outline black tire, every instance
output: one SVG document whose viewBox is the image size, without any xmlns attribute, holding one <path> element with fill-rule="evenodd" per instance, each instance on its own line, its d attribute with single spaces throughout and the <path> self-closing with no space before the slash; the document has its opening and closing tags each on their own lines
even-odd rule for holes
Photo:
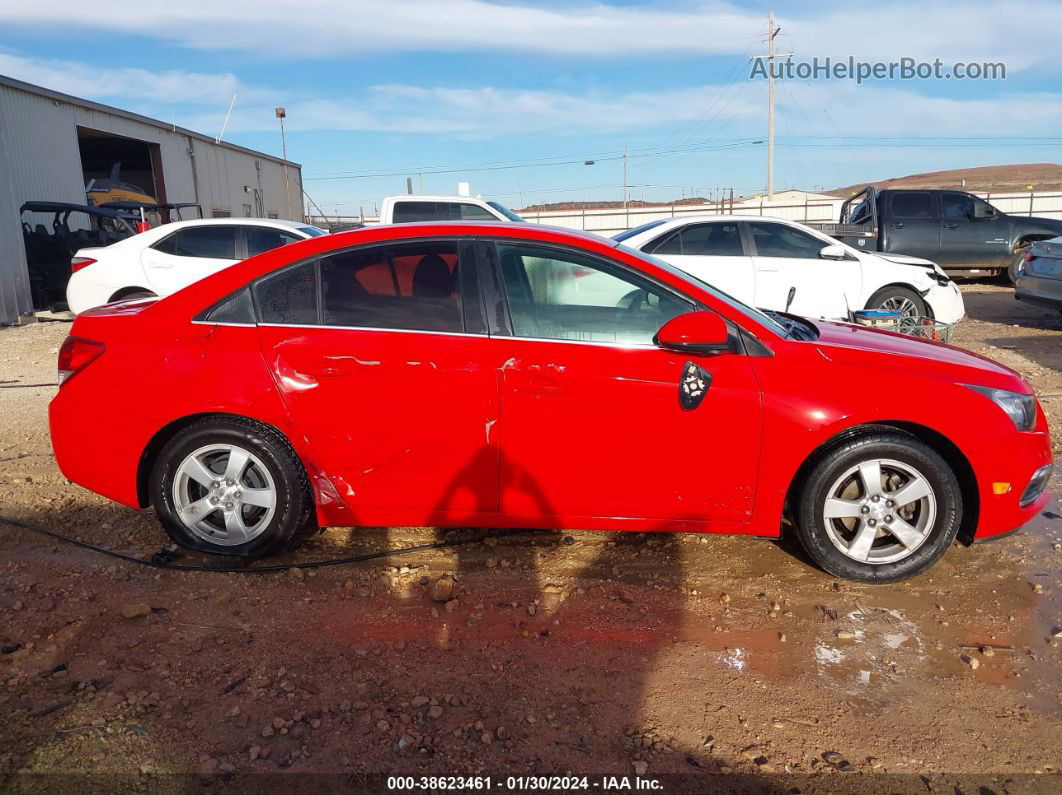
<svg viewBox="0 0 1062 795">
<path fill-rule="evenodd" d="M 160 452 L 153 467 L 149 483 L 151 500 L 159 520 L 175 543 L 183 547 L 216 554 L 238 555 L 247 558 L 255 558 L 270 554 L 298 538 L 316 525 L 313 499 L 308 479 L 300 460 L 283 435 L 268 426 L 241 417 L 211 417 L 194 422 L 169 440 Z M 208 445 L 230 445 L 241 448 L 255 456 L 268 472 L 274 484 L 275 504 L 272 517 L 254 537 L 244 543 L 233 545 L 213 543 L 192 531 L 179 517 L 175 503 L 174 484 L 178 469 L 190 454 Z"/>
<path fill-rule="evenodd" d="M 906 299 L 912 303 L 918 316 L 928 316 L 927 308 L 923 299 L 918 293 L 911 289 L 895 285 L 882 288 L 874 293 L 868 301 L 866 310 L 885 310 L 887 302 L 891 300 L 897 302 Z"/>
<path fill-rule="evenodd" d="M 1027 247 L 1020 249 L 1008 257 L 1005 263 L 1004 275 L 1011 286 L 1015 285 L 1018 278 L 1018 273 L 1020 268 L 1023 263 L 1027 249 Z"/>
<path fill-rule="evenodd" d="M 888 430 L 870 432 L 843 440 L 827 450 L 815 463 L 797 489 L 796 533 L 805 551 L 817 565 L 834 576 L 870 583 L 888 583 L 914 576 L 932 565 L 955 540 L 962 517 L 962 495 L 956 476 L 948 464 L 937 452 L 915 437 L 901 432 Z M 906 557 L 893 562 L 879 563 L 860 562 L 850 557 L 832 541 L 826 523 L 830 521 L 822 515 L 831 488 L 847 471 L 861 463 L 879 459 L 891 459 L 914 468 L 928 481 L 937 503 L 935 518 L 922 543 Z M 886 534 L 873 543 L 896 541 Z"/>
</svg>

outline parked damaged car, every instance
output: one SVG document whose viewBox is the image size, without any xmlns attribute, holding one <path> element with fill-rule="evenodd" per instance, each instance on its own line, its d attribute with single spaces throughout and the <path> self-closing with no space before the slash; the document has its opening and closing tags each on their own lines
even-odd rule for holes
<svg viewBox="0 0 1062 795">
<path fill-rule="evenodd" d="M 533 225 L 459 222 L 375 227 L 293 243 L 221 270 L 165 299 L 113 304 L 79 314 L 59 355 L 60 387 L 49 408 L 52 443 L 59 466 L 68 479 L 133 509 L 152 507 L 174 542 L 201 551 L 256 557 L 276 551 L 318 526 L 459 526 L 723 533 L 773 538 L 792 532 L 815 563 L 836 576 L 884 583 L 923 572 L 959 538 L 968 542 L 999 537 L 1022 526 L 1045 506 L 1052 459 L 1046 416 L 1025 379 L 999 363 L 953 347 L 859 326 L 758 311 L 657 258 L 593 235 Z M 614 288 L 580 291 L 578 283 L 613 280 Z"/>
</svg>

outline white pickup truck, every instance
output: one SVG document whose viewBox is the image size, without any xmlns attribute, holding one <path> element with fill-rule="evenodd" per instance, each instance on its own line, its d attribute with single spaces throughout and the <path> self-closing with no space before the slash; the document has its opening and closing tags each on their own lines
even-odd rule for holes
<svg viewBox="0 0 1062 795">
<path fill-rule="evenodd" d="M 384 198 L 377 224 L 390 224 L 431 221 L 483 221 L 524 222 L 521 217 L 500 203 L 467 196 L 425 195 L 402 195 Z"/>
</svg>

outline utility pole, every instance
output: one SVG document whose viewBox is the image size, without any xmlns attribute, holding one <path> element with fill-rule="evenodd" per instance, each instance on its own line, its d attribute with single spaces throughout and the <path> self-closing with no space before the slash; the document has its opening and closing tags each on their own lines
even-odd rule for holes
<svg viewBox="0 0 1062 795">
<path fill-rule="evenodd" d="M 774 68 L 776 55 L 775 44 L 775 38 L 781 29 L 775 25 L 773 12 L 769 12 L 768 22 L 768 129 L 767 152 L 767 199 L 772 201 L 774 194 L 774 136 L 775 114 L 775 72 Z"/>
<path fill-rule="evenodd" d="M 288 169 L 288 163 L 286 155 L 286 139 L 284 125 L 284 120 L 286 117 L 286 111 L 284 107 L 276 107 L 275 114 L 279 120 L 282 140 L 282 148 L 283 168 L 285 184 L 285 218 L 291 221 L 290 191 Z"/>
<path fill-rule="evenodd" d="M 628 183 L 628 156 L 627 147 L 626 144 L 624 148 L 623 159 L 623 205 L 625 212 L 626 223 L 629 227 L 629 206 Z"/>
</svg>

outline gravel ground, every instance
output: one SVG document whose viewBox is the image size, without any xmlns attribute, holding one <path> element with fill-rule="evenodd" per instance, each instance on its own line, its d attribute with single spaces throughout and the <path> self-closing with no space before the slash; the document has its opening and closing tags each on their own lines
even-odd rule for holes
<svg viewBox="0 0 1062 795">
<path fill-rule="evenodd" d="M 526 534 L 346 566 L 271 574 L 177 573 L 127 564 L 0 525 L 0 786 L 15 772 L 123 774 L 131 785 L 154 773 L 217 773 L 242 780 L 251 772 L 373 774 L 543 774 L 547 773 L 684 774 L 684 782 L 709 773 L 804 774 L 802 790 L 880 788 L 870 776 L 837 777 L 840 771 L 972 774 L 994 791 L 1054 791 L 1062 758 L 1062 697 L 1057 634 L 1062 623 L 1062 509 L 1057 498 L 1021 534 L 995 544 L 953 548 L 929 573 L 897 585 L 871 587 L 835 580 L 810 566 L 794 546 L 744 539 L 598 534 Z M 0 330 L 0 514 L 23 518 L 138 556 L 149 557 L 167 542 L 153 518 L 116 506 L 64 481 L 51 459 L 45 409 L 54 389 L 55 354 L 69 326 L 55 323 Z M 958 328 L 955 343 L 991 356 L 1022 372 L 1035 387 L 1054 426 L 1056 459 L 1062 445 L 1062 318 L 1019 305 L 1002 285 L 964 284 L 969 317 Z M 310 560 L 402 547 L 435 539 L 432 529 L 328 529 L 286 560 Z M 912 776 L 915 792 L 934 788 Z"/>
</svg>

